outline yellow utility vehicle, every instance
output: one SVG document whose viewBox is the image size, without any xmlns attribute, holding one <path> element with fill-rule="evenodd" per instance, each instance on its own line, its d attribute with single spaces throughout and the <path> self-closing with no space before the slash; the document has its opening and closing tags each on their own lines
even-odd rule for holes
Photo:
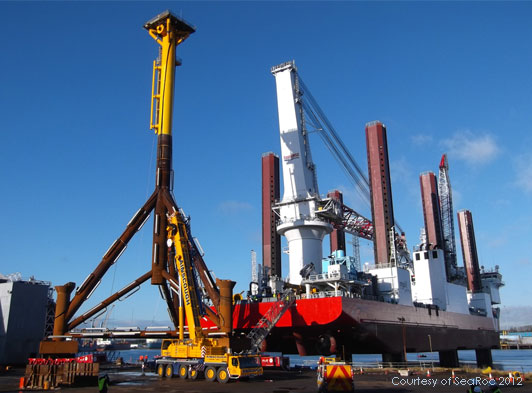
<svg viewBox="0 0 532 393">
<path fill-rule="evenodd" d="M 318 363 L 317 372 L 317 385 L 319 393 L 338 392 L 351 392 L 355 391 L 354 376 L 352 365 L 334 358 L 321 357 Z"/>
</svg>

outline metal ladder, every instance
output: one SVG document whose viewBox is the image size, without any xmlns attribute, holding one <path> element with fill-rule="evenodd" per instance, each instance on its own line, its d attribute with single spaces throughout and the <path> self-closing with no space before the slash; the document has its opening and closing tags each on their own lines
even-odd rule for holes
<svg viewBox="0 0 532 393">
<path fill-rule="evenodd" d="M 250 351 L 255 353 L 258 352 L 261 344 L 269 333 L 284 314 L 292 305 L 295 301 L 296 297 L 292 289 L 288 288 L 282 294 L 280 300 L 274 303 L 248 334 L 246 337 L 251 341 Z"/>
</svg>

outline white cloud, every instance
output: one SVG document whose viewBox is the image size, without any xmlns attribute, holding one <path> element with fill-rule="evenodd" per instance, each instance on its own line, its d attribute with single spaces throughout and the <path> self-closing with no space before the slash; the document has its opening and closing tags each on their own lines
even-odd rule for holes
<svg viewBox="0 0 532 393">
<path fill-rule="evenodd" d="M 412 166 L 410 161 L 405 157 L 403 156 L 398 159 L 392 160 L 390 162 L 390 173 L 392 185 L 392 191 L 398 199 L 400 194 L 405 192 L 409 193 L 405 196 L 412 200 L 419 202 L 419 206 L 421 206 L 420 191 L 419 179 L 420 173 L 416 173 Z"/>
<path fill-rule="evenodd" d="M 408 178 L 411 182 L 413 178 L 417 178 L 408 160 L 403 156 L 400 159 L 390 160 L 390 175 L 393 181 L 403 181 Z"/>
<path fill-rule="evenodd" d="M 411 141 L 414 145 L 420 146 L 424 146 L 432 143 L 433 139 L 432 135 L 431 135 L 420 133 L 421 134 L 417 134 L 410 137 Z"/>
<path fill-rule="evenodd" d="M 502 198 L 500 198 L 492 202 L 494 206 L 498 208 L 502 207 L 505 208 L 511 205 L 511 201 L 508 199 Z"/>
<path fill-rule="evenodd" d="M 218 206 L 218 210 L 223 214 L 231 215 L 244 212 L 249 211 L 253 209 L 253 207 L 250 203 L 246 202 L 239 201 L 233 200 L 221 201 Z"/>
<path fill-rule="evenodd" d="M 462 160 L 472 165 L 482 165 L 488 163 L 499 155 L 501 150 L 494 138 L 490 133 L 475 133 L 468 129 L 457 131 L 452 137 L 442 141 L 442 145 L 445 146 L 448 151 L 449 156 Z"/>
<path fill-rule="evenodd" d="M 491 248 L 499 248 L 507 245 L 509 241 L 508 236 L 504 234 L 488 238 L 487 245 Z"/>
<path fill-rule="evenodd" d="M 516 168 L 516 175 L 515 184 L 524 191 L 528 193 L 532 193 L 532 155 L 527 156 L 523 155 L 516 158 L 515 164 Z"/>
</svg>

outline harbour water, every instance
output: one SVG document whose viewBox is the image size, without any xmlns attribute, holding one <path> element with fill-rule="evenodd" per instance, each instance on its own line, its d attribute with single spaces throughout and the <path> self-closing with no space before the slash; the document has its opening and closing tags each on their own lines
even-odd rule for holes
<svg viewBox="0 0 532 393">
<path fill-rule="evenodd" d="M 492 356 L 494 365 L 492 369 L 501 370 L 527 372 L 532 372 L 532 350 L 492 350 Z M 407 359 L 410 363 L 419 361 L 427 363 L 433 362 L 437 363 L 439 360 L 438 352 L 426 352 L 422 353 L 407 353 Z M 474 350 L 459 350 L 458 354 L 460 365 L 466 367 L 476 368 L 476 356 Z M 381 355 L 377 354 L 366 355 L 358 354 L 353 356 L 353 360 L 355 364 L 361 364 L 381 361 Z"/>
<path fill-rule="evenodd" d="M 492 350 L 492 356 L 494 364 L 494 369 L 499 370 L 527 372 L 532 372 L 532 350 Z M 126 363 L 134 363 L 138 360 L 140 356 L 148 356 L 149 361 L 161 353 L 159 349 L 132 349 L 131 350 L 115 351 L 109 351 L 108 355 L 111 361 L 121 356 Z M 424 353 L 407 353 L 407 360 L 410 362 L 421 362 L 427 366 L 438 363 L 438 352 L 426 352 Z M 353 356 L 353 362 L 356 366 L 367 367 L 377 366 L 381 359 L 381 354 L 357 354 Z M 320 356 L 309 356 L 303 357 L 296 355 L 286 355 L 290 357 L 290 363 L 292 367 L 296 366 L 315 367 Z M 461 366 L 476 368 L 475 350 L 460 350 L 458 353 Z"/>
</svg>

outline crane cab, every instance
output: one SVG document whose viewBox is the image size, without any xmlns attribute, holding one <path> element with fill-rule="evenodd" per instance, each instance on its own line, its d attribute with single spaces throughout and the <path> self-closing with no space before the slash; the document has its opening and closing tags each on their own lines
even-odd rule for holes
<svg viewBox="0 0 532 393">
<path fill-rule="evenodd" d="M 227 369 L 229 373 L 232 378 L 251 377 L 255 376 L 262 375 L 263 371 L 260 362 L 260 356 L 256 355 L 238 355 L 232 356 L 228 356 Z"/>
</svg>

